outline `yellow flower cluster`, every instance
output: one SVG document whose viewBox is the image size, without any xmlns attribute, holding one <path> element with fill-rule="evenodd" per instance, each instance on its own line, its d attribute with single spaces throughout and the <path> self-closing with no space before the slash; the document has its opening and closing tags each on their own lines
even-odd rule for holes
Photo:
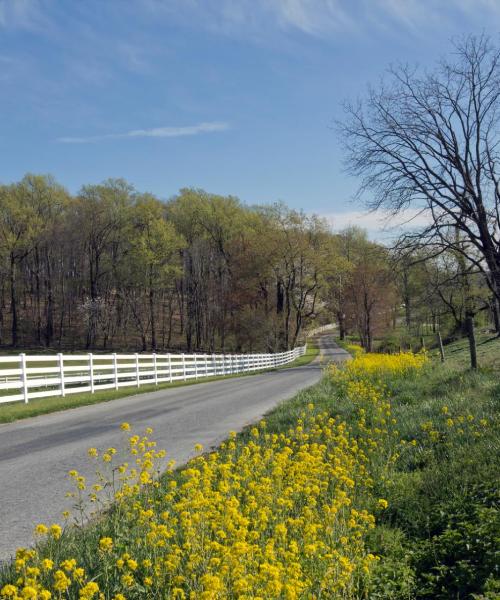
<svg viewBox="0 0 500 600">
<path fill-rule="evenodd" d="M 369 458 L 371 476 L 385 482 L 400 455 L 396 449 L 402 445 L 397 428 L 397 422 L 393 416 L 389 390 L 386 384 L 388 377 L 406 377 L 420 370 L 429 361 L 426 354 L 403 353 L 390 355 L 386 354 L 359 353 L 354 359 L 346 363 L 342 368 L 332 365 L 329 370 L 329 375 L 343 395 L 349 400 L 355 411 L 356 417 L 351 427 L 351 435 Z M 387 503 L 383 498 L 378 501 L 378 508 L 387 508 Z M 381 460 L 380 451 L 385 448 L 385 457 Z M 412 440 L 410 445 L 415 445 L 416 441 Z M 390 437 L 392 443 L 387 443 Z"/>
<path fill-rule="evenodd" d="M 38 525 L 35 533 L 46 542 L 31 550 L 19 549 L 15 563 L 16 578 L 0 589 L 0 599 L 17 600 L 25 598 L 100 600 L 129 600 L 137 598 L 166 598 L 195 600 L 238 599 L 351 599 L 366 596 L 370 570 L 376 558 L 365 546 L 366 533 L 375 526 L 375 514 L 388 508 L 388 501 L 373 494 L 374 477 L 384 477 L 398 455 L 380 457 L 380 448 L 386 436 L 397 436 L 389 395 L 382 381 L 384 374 L 405 375 L 421 368 L 427 360 L 424 354 L 381 355 L 360 353 L 342 368 L 331 367 L 329 374 L 349 400 L 358 417 L 350 426 L 309 404 L 286 433 L 270 433 L 264 421 L 250 430 L 246 443 L 233 434 L 217 451 L 202 456 L 202 445 L 195 446 L 196 455 L 183 470 L 175 471 L 173 460 L 160 478 L 164 451 L 157 451 L 149 428 L 144 436 L 130 434 L 130 425 L 123 424 L 128 450 L 125 457 L 114 448 L 89 450 L 89 456 L 96 461 L 97 483 L 91 485 L 76 471 L 70 472 L 81 516 L 89 504 L 98 510 L 110 509 L 104 519 L 96 519 L 96 525 L 80 528 L 84 549 L 77 559 L 72 556 L 60 526 Z"/>
<path fill-rule="evenodd" d="M 424 351 L 416 354 L 409 352 L 403 352 L 398 354 L 359 353 L 355 354 L 354 360 L 348 362 L 343 370 L 349 374 L 349 377 L 355 377 L 363 379 L 369 376 L 376 376 L 391 375 L 402 376 L 419 369 L 428 362 L 428 356 Z"/>
<path fill-rule="evenodd" d="M 451 412 L 448 406 L 443 406 L 441 410 L 441 415 L 433 421 L 430 420 L 423 423 L 420 427 L 430 442 L 442 444 L 448 443 L 449 434 L 453 434 L 453 438 L 460 439 L 462 444 L 468 439 L 480 438 L 483 434 L 488 425 L 487 419 L 479 419 L 471 414 L 456 414 Z"/>
<path fill-rule="evenodd" d="M 357 344 L 350 343 L 345 345 L 345 349 L 355 358 L 364 353 L 365 351 L 363 347 Z"/>
<path fill-rule="evenodd" d="M 364 540 L 368 530 L 374 527 L 375 517 L 358 502 L 359 495 L 372 486 L 365 447 L 352 436 L 345 424 L 309 405 L 288 433 L 268 433 L 265 421 L 252 429 L 246 443 L 236 440 L 234 435 L 215 452 L 196 456 L 182 471 L 174 472 L 172 463 L 160 479 L 155 470 L 163 457 L 148 436 L 132 435 L 128 440 L 128 462 L 117 461 L 121 453 L 108 449 L 100 456 L 94 449 L 90 454 L 97 462 L 101 483 L 87 491 L 87 483 L 76 471 L 70 474 L 80 501 L 84 492 L 102 508 L 110 501 L 114 502 L 105 531 L 94 537 L 85 554 L 95 557 L 95 562 L 82 568 L 74 558 L 65 554 L 65 538 L 56 527 L 38 526 L 37 533 L 51 542 L 34 550 L 19 550 L 16 562 L 17 579 L 0 590 L 0 597 L 6 599 L 37 598 L 122 599 L 141 598 L 236 599 L 357 598 L 376 557 L 365 548 Z M 388 503 L 381 498 L 373 510 L 384 510 Z M 100 497 L 113 488 L 113 497 Z M 112 470 L 105 482 L 105 468 Z"/>
</svg>

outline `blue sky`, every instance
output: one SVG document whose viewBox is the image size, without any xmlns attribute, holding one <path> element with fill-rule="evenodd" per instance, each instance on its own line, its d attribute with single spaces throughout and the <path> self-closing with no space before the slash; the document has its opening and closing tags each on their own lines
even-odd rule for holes
<svg viewBox="0 0 500 600">
<path fill-rule="evenodd" d="M 374 217 L 361 215 L 363 208 L 350 202 L 357 183 L 343 173 L 341 148 L 332 124 L 341 114 L 341 100 L 362 95 L 369 81 L 376 82 L 390 63 L 400 61 L 430 66 L 449 49 L 452 36 L 485 31 L 497 36 L 500 29 L 500 0 L 0 0 L 0 182 L 19 180 L 25 172 L 51 173 L 73 193 L 84 183 L 98 182 L 108 177 L 124 177 L 142 191 L 150 191 L 166 199 L 183 187 L 199 187 L 215 193 L 236 195 L 249 204 L 283 200 L 291 206 L 331 217 L 335 227 L 353 222 L 372 227 Z"/>
</svg>

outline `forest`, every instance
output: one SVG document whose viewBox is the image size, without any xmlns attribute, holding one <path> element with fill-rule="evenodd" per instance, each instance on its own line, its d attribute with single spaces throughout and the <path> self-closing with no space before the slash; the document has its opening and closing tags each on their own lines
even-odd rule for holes
<svg viewBox="0 0 500 600">
<path fill-rule="evenodd" d="M 27 174 L 21 181 L 0 186 L 0 346 L 23 349 L 104 350 L 271 351 L 292 348 L 310 327 L 336 321 L 341 338 L 354 333 L 368 351 L 373 349 L 375 338 L 380 349 L 395 351 L 417 344 L 422 334 L 441 331 L 445 337 L 464 332 L 467 316 L 498 331 L 497 305 L 484 274 L 458 251 L 460 232 L 450 227 L 454 242 L 445 252 L 416 244 L 408 253 L 408 245 L 389 247 L 370 240 L 364 231 L 353 227 L 334 233 L 326 220 L 294 210 L 281 203 L 263 206 L 246 205 L 233 196 L 219 196 L 195 189 L 184 189 L 167 201 L 139 191 L 123 179 L 110 179 L 98 185 L 85 185 L 73 196 L 51 176 Z"/>
</svg>

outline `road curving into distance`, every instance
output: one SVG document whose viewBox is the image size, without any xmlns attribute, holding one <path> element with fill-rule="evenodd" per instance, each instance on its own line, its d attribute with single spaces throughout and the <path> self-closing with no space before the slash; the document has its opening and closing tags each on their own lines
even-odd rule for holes
<svg viewBox="0 0 500 600">
<path fill-rule="evenodd" d="M 8 560 L 17 547 L 30 545 L 33 540 L 32 531 L 37 523 L 61 522 L 61 515 L 64 510 L 71 510 L 71 500 L 64 496 L 70 488 L 67 473 L 73 468 L 92 479 L 93 468 L 87 455 L 88 448 L 120 447 L 123 443 L 123 433 L 120 429 L 121 422 L 128 422 L 134 431 L 142 432 L 149 426 L 154 428 L 154 437 L 160 449 L 167 450 L 167 458 L 182 464 L 192 456 L 194 444 L 200 443 L 207 449 L 217 445 L 233 430 L 237 431 L 257 420 L 284 400 L 291 398 L 300 390 L 319 382 L 323 362 L 343 362 L 349 355 L 337 346 L 330 335 L 318 336 L 321 352 L 320 358 L 305 366 L 278 370 L 250 376 L 203 383 L 138 395 L 90 406 L 86 406 L 0 425 L 0 561 Z"/>
</svg>

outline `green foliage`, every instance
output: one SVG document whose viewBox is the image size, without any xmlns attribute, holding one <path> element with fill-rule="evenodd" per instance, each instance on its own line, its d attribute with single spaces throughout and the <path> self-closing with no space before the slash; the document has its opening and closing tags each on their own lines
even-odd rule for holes
<svg viewBox="0 0 500 600">
<path fill-rule="evenodd" d="M 484 347 L 483 362 L 486 368 L 474 373 L 464 368 L 468 364 L 467 345 L 460 341 L 446 348 L 448 359 L 444 367 L 436 362 L 419 375 L 409 378 L 385 378 L 384 383 L 391 391 L 393 411 L 400 437 L 406 442 L 401 446 L 385 445 L 380 456 L 399 455 L 390 476 L 375 481 L 374 496 L 388 499 L 389 508 L 378 517 L 378 525 L 367 540 L 372 551 L 381 557 L 371 575 L 369 598 L 403 600 L 426 599 L 492 600 L 499 597 L 500 577 L 498 569 L 500 533 L 498 484 L 499 444 L 498 406 L 500 399 L 497 364 L 500 351 L 500 339 L 480 335 L 479 348 Z M 325 378 L 321 383 L 273 411 L 268 420 L 270 430 L 286 430 L 309 401 L 354 426 L 356 416 L 352 406 Z"/>
<path fill-rule="evenodd" d="M 379 600 L 410 600 L 413 596 L 415 585 L 415 572 L 411 562 L 411 554 L 408 550 L 405 533 L 400 529 L 382 526 L 375 529 L 367 542 L 372 548 L 376 548 L 382 559 L 376 562 L 370 578 L 370 599 Z"/>
<path fill-rule="evenodd" d="M 499 544 L 500 540 L 500 495 L 497 489 L 489 489 L 479 485 L 461 496 L 455 496 L 434 506 L 429 516 L 429 538 L 421 540 L 417 543 L 412 562 L 418 577 L 417 586 L 419 598 L 426 599 L 467 598 L 473 593 L 482 593 L 487 591 L 486 586 L 491 587 L 493 580 L 500 584 L 499 562 L 500 556 Z"/>
</svg>

